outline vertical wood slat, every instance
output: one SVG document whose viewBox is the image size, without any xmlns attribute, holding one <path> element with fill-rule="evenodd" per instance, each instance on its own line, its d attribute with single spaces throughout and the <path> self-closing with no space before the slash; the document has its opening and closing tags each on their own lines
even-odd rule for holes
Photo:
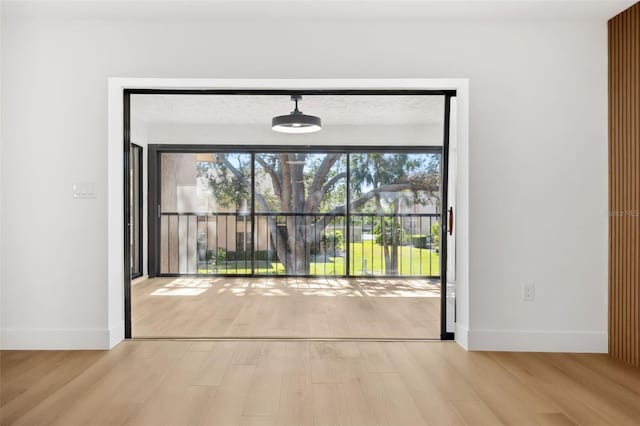
<svg viewBox="0 0 640 426">
<path fill-rule="evenodd" d="M 640 89 L 640 2 L 636 4 L 610 20 L 608 24 L 609 71 L 609 245 L 609 353 L 613 356 L 640 367 Z"/>
</svg>

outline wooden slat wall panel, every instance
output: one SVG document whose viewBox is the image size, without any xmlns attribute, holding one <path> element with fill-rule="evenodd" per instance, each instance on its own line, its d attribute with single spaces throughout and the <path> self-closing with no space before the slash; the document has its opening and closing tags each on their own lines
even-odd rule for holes
<svg viewBox="0 0 640 426">
<path fill-rule="evenodd" d="M 635 5 L 610 20 L 608 24 L 609 48 L 609 206 L 610 210 L 609 225 L 609 353 L 613 356 L 640 367 L 640 186 L 640 2 Z"/>
</svg>

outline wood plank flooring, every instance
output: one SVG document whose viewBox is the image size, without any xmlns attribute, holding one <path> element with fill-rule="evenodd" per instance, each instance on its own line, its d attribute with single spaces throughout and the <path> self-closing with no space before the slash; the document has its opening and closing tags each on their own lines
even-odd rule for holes
<svg viewBox="0 0 640 426">
<path fill-rule="evenodd" d="M 396 279 L 366 278 L 356 279 L 324 278 L 221 278 L 157 278 L 145 280 L 132 286 L 132 332 L 134 337 L 325 337 L 350 338 L 440 338 L 440 309 L 439 282 L 422 279 Z"/>
<path fill-rule="evenodd" d="M 110 351 L 6 351 L 0 353 L 0 425 L 213 425 L 236 426 L 261 425 L 387 425 L 391 426 L 414 425 L 637 425 L 640 421 L 640 371 L 605 355 L 467 352 L 452 342 L 384 342 L 134 341 L 125 341 Z"/>
</svg>

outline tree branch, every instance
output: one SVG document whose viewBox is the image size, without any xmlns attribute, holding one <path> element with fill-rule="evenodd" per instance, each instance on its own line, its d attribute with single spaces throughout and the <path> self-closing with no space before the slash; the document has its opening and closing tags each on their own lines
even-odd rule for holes
<svg viewBox="0 0 640 426">
<path fill-rule="evenodd" d="M 241 181 L 243 185 L 247 186 L 247 187 L 250 191 L 250 183 L 246 181 L 245 177 L 242 174 L 239 170 L 228 161 L 224 155 L 216 155 L 216 157 L 222 161 L 227 168 L 231 171 L 233 175 Z"/>
<path fill-rule="evenodd" d="M 359 198 L 350 203 L 350 209 L 357 209 L 373 198 L 378 194 L 386 192 L 398 192 L 406 190 L 417 191 L 426 191 L 433 192 L 437 185 L 435 182 L 427 182 L 420 181 L 416 182 L 410 182 L 387 184 L 374 189 L 364 194 Z M 335 208 L 328 212 L 315 224 L 318 229 L 323 230 L 328 224 L 328 223 L 334 220 L 336 215 L 346 214 L 346 205 L 335 207 Z"/>
<path fill-rule="evenodd" d="M 274 191 L 276 196 L 280 197 L 282 192 L 282 188 L 280 178 L 274 168 L 270 165 L 262 158 L 257 155 L 255 157 L 256 161 L 260 164 L 265 171 L 271 178 L 272 183 Z"/>
<path fill-rule="evenodd" d="M 330 153 L 332 154 L 327 154 L 317 170 L 314 178 L 309 190 L 310 192 L 314 192 L 320 190 L 325 179 L 327 175 L 333 166 L 341 156 L 343 154 L 334 153 Z"/>
<path fill-rule="evenodd" d="M 335 163 L 339 160 L 342 154 L 333 153 L 331 154 L 327 154 L 316 172 L 313 180 L 308 192 L 309 195 L 303 209 L 304 212 L 314 212 L 322 198 L 322 196 L 331 185 L 327 185 L 323 186 L 326 177 Z"/>
<path fill-rule="evenodd" d="M 296 211 L 300 207 L 304 208 L 305 202 L 305 195 L 304 166 L 307 154 L 303 153 L 299 153 L 297 154 L 290 154 L 289 157 L 291 160 L 290 169 L 292 196 L 292 211 Z"/>
<path fill-rule="evenodd" d="M 326 183 L 322 189 L 322 194 L 324 194 L 330 190 L 338 181 L 344 178 L 346 178 L 346 172 L 343 172 L 338 174 L 332 178 Z"/>
<path fill-rule="evenodd" d="M 346 171 L 331 178 L 324 186 L 321 190 L 309 194 L 307 200 L 305 204 L 305 213 L 311 213 L 317 210 L 320 202 L 325 194 L 340 180 L 346 178 Z"/>
<path fill-rule="evenodd" d="M 280 154 L 279 157 L 280 165 L 282 172 L 282 184 L 281 188 L 282 190 L 280 200 L 281 198 L 281 211 L 289 211 L 291 204 L 291 172 L 289 162 L 289 154 Z"/>
</svg>

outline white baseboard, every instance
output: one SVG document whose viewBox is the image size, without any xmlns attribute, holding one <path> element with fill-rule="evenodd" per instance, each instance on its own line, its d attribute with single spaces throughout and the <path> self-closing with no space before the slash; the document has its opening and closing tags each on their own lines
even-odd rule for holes
<svg viewBox="0 0 640 426">
<path fill-rule="evenodd" d="M 121 321 L 111 326 L 109 330 L 109 350 L 115 346 L 119 343 L 124 340 L 125 336 L 124 335 L 124 331 L 125 325 L 124 321 Z"/>
<path fill-rule="evenodd" d="M 469 350 L 468 343 L 468 328 L 462 326 L 456 323 L 455 326 L 455 341 L 466 350 Z"/>
<path fill-rule="evenodd" d="M 554 352 L 585 353 L 608 353 L 608 336 L 606 332 L 562 331 L 493 330 L 467 330 L 467 350 L 490 351 Z"/>
<path fill-rule="evenodd" d="M 460 326 L 456 326 L 456 342 L 468 350 L 483 351 L 565 352 L 582 353 L 607 353 L 608 347 L 608 337 L 606 332 L 593 332 L 571 331 L 562 332 L 544 331 L 502 330 L 469 330 Z M 1 329 L 0 334 L 0 349 L 7 350 L 15 349 L 32 350 L 55 350 L 110 349 L 116 345 L 124 339 L 124 322 L 119 322 L 108 329 Z"/>
<path fill-rule="evenodd" d="M 77 350 L 100 350 L 109 349 L 111 341 L 110 330 L 104 329 L 28 329 L 7 328 L 0 330 L 0 349 L 7 350 Z"/>
</svg>

